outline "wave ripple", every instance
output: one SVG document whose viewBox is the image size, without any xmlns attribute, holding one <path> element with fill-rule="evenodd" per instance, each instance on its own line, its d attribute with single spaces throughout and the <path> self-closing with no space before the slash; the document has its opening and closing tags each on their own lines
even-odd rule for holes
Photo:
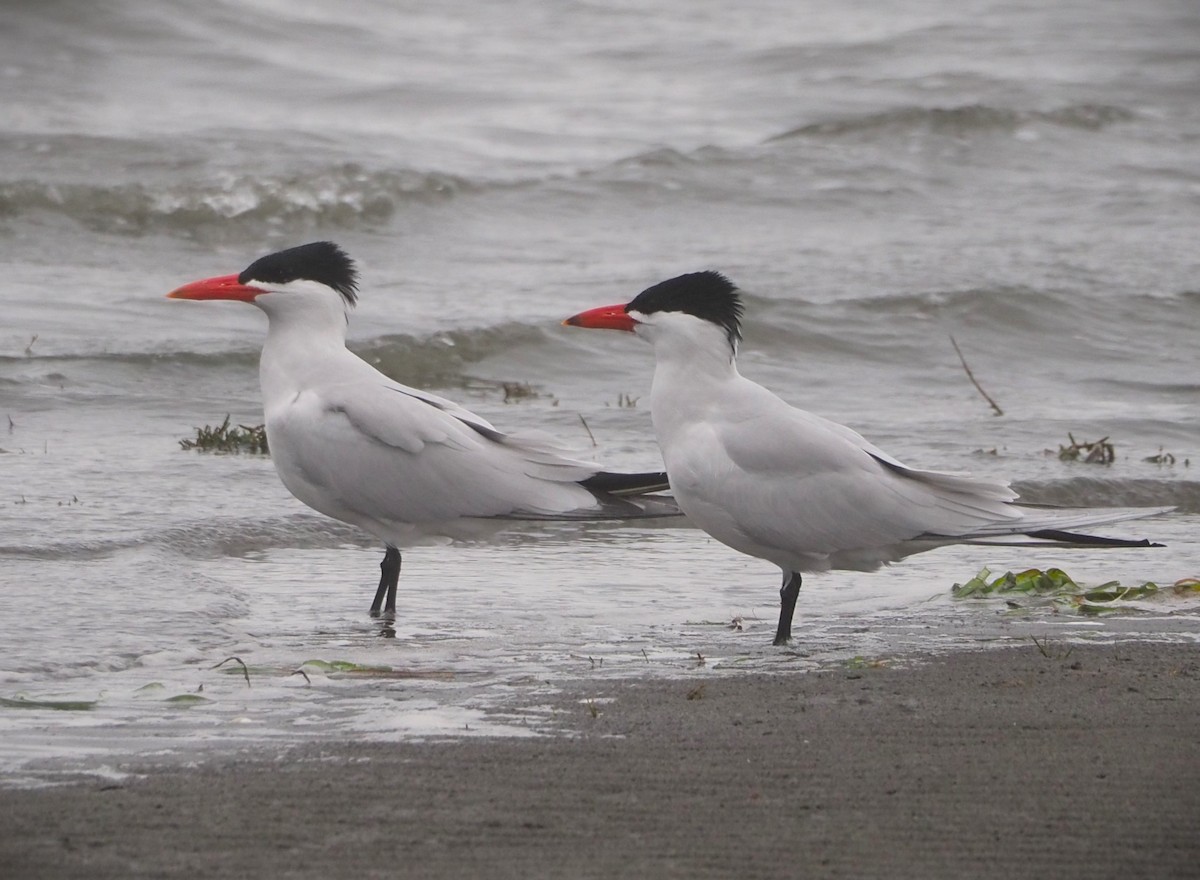
<svg viewBox="0 0 1200 880">
<path fill-rule="evenodd" d="M 96 232 L 138 235 L 159 232 L 205 234 L 238 239 L 250 229 L 268 227 L 298 230 L 318 226 L 344 229 L 387 222 L 406 202 L 446 199 L 470 186 L 465 180 L 448 175 L 407 170 L 366 170 L 356 164 L 342 164 L 322 169 L 271 176 L 224 174 L 213 180 L 162 183 L 127 182 L 114 184 L 23 180 L 0 183 L 0 217 L 15 217 L 40 211 L 62 215 Z"/>
</svg>

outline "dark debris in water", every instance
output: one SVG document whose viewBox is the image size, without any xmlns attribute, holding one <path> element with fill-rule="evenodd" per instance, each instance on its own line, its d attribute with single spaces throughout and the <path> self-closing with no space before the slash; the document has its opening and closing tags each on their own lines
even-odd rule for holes
<svg viewBox="0 0 1200 880">
<path fill-rule="evenodd" d="M 505 403 L 511 403 L 518 402 L 522 400 L 541 397 L 542 395 L 535 387 L 528 383 L 516 381 L 506 381 L 501 383 L 504 395 L 503 399 Z"/>
<path fill-rule="evenodd" d="M 241 425 L 231 426 L 230 416 L 226 415 L 225 419 L 218 427 L 207 426 L 196 429 L 196 439 L 185 438 L 179 441 L 181 449 L 225 453 L 246 453 L 268 455 L 269 451 L 264 425 L 252 426 Z"/>
<path fill-rule="evenodd" d="M 1059 445 L 1058 456 L 1060 460 L 1099 464 L 1112 464 L 1115 460 L 1115 448 L 1107 436 L 1095 441 L 1077 441 L 1069 431 L 1069 445 Z"/>
<path fill-rule="evenodd" d="M 1176 465 L 1177 459 L 1172 453 L 1164 451 L 1160 446 L 1159 453 L 1141 459 L 1145 462 L 1157 465 L 1161 467 Z M 1190 467 L 1190 461 L 1187 457 L 1182 460 L 1183 467 Z"/>
</svg>

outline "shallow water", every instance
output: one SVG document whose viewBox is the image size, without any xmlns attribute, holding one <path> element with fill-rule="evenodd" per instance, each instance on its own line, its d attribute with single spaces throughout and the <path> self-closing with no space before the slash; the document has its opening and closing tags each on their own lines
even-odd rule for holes
<svg viewBox="0 0 1200 880">
<path fill-rule="evenodd" d="M 0 707 L 0 767 L 9 781 L 113 764 L 126 752 L 195 756 L 205 749 L 329 736 L 397 737 L 537 730 L 537 719 L 497 716 L 508 694 L 581 676 L 734 674 L 1025 638 L 1197 637 L 1197 604 L 1181 596 L 1102 619 L 950 598 L 950 586 L 978 572 L 1061 565 L 1082 582 L 1170 583 L 1198 572 L 1200 431 L 1196 228 L 1200 219 L 1200 13 L 1190 4 L 871 4 L 848 11 L 762 1 L 720 12 L 682 3 L 521 4 L 521 15 L 457 4 L 406 9 L 363 3 L 111 4 L 87 12 L 47 3 L 6 11 L 0 67 L 0 262 L 0 698 L 93 702 L 88 711 Z M 810 576 L 801 597 L 795 651 L 770 649 L 777 586 L 775 570 L 678 526 L 524 526 L 474 546 L 417 548 L 407 554 L 394 639 L 367 616 L 381 551 L 357 532 L 309 513 L 281 487 L 267 458 L 184 453 L 177 443 L 203 424 L 261 422 L 255 363 L 266 321 L 252 308 L 166 301 L 163 293 L 192 278 L 235 271 L 269 250 L 318 238 L 336 239 L 360 261 L 364 289 L 350 344 L 399 380 L 453 397 L 503 427 L 544 428 L 614 468 L 657 467 L 646 404 L 652 354 L 636 340 L 562 329 L 559 320 L 585 307 L 619 301 L 676 272 L 720 268 L 748 294 L 742 370 L 797 404 L 850 425 L 911 464 L 1010 478 L 1029 501 L 1077 505 L 1176 505 L 1177 513 L 1112 530 L 1166 543 L 1164 550 L 1045 555 L 1025 550 L 940 549 L 879 573 Z M 1113 442 L 1118 459 L 1109 467 L 1059 461 L 1066 437 Z M 1004 415 L 995 417 L 962 371 L 950 335 Z M 310 660 L 388 667 L 389 674 L 321 669 Z M 526 383 L 531 393 L 506 404 L 504 383 Z"/>
</svg>

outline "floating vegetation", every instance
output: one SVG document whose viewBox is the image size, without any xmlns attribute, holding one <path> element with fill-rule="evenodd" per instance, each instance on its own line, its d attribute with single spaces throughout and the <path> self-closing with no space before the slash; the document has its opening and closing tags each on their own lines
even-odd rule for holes
<svg viewBox="0 0 1200 880">
<path fill-rule="evenodd" d="M 554 395 L 531 383 L 517 380 L 497 380 L 475 377 L 466 377 L 462 386 L 469 391 L 474 391 L 484 393 L 501 393 L 503 402 L 507 404 L 514 404 L 529 400 L 544 399 L 550 401 L 550 406 L 558 406 L 559 401 Z"/>
<path fill-rule="evenodd" d="M 371 677 L 399 677 L 396 670 L 387 666 L 368 666 L 348 661 L 338 660 L 328 661 L 317 659 L 311 659 L 301 664 L 300 668 L 309 671 L 317 671 L 327 675 L 341 675 Z"/>
<path fill-rule="evenodd" d="M 1077 441 L 1069 431 L 1068 435 L 1070 442 L 1068 446 L 1059 445 L 1058 456 L 1060 460 L 1069 461 L 1081 461 L 1085 463 L 1110 464 L 1115 461 L 1115 449 L 1106 436 L 1096 441 Z"/>
<path fill-rule="evenodd" d="M 400 669 L 388 666 L 370 666 L 342 660 L 309 659 L 303 662 L 297 667 L 244 665 L 239 658 L 228 658 L 212 668 L 217 669 L 223 674 L 244 677 L 248 685 L 252 676 L 289 677 L 298 674 L 311 683 L 310 674 L 320 674 L 332 679 L 349 678 L 371 678 L 400 680 L 409 679 L 436 680 L 453 680 L 454 671 L 442 669 Z M 234 660 L 238 665 L 225 665 Z"/>
<path fill-rule="evenodd" d="M 224 421 L 217 427 L 207 426 L 197 428 L 195 439 L 184 439 L 179 441 L 181 448 L 185 450 L 194 449 L 207 452 L 269 454 L 268 445 L 264 426 L 230 425 L 230 416 L 226 415 Z"/>
<path fill-rule="evenodd" d="M 1200 594 L 1200 578 L 1184 578 L 1165 588 L 1149 581 L 1137 586 L 1126 586 L 1117 581 L 1111 581 L 1091 588 L 1080 585 L 1060 568 L 1031 569 L 1018 573 L 1008 572 L 992 579 L 990 569 L 983 568 L 975 577 L 962 584 L 953 584 L 952 595 L 956 598 L 1002 596 L 1008 599 L 1010 607 L 1023 607 L 1013 598 L 1018 595 L 1072 608 L 1083 614 L 1099 614 L 1121 610 L 1116 604 L 1123 601 L 1152 598 L 1171 593 L 1177 595 Z"/>
<path fill-rule="evenodd" d="M 169 703 L 176 707 L 183 707 L 212 702 L 208 698 L 194 693 L 185 693 L 164 699 L 164 702 Z"/>
<path fill-rule="evenodd" d="M 508 403 L 518 402 L 522 400 L 541 397 L 541 394 L 530 384 L 525 382 L 505 381 L 501 383 L 504 395 L 503 402 Z"/>
<path fill-rule="evenodd" d="M 98 701 L 74 700 L 33 700 L 22 697 L 15 698 L 6 698 L 0 697 L 0 708 L 29 709 L 40 709 L 60 711 L 88 711 L 93 709 L 98 705 Z"/>
</svg>

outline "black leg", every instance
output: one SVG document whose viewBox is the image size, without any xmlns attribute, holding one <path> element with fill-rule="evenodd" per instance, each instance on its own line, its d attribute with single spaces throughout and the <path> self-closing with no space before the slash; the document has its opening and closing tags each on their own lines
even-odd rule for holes
<svg viewBox="0 0 1200 880">
<path fill-rule="evenodd" d="M 773 644 L 777 646 L 786 645 L 791 639 L 791 626 L 795 607 L 802 580 L 800 572 L 790 572 L 785 574 L 780 592 L 781 599 L 780 614 L 776 633 Z"/>
<path fill-rule="evenodd" d="M 385 558 L 380 562 L 381 576 L 377 592 L 370 610 L 371 616 L 376 617 L 380 616 L 382 606 L 384 613 L 394 617 L 395 613 L 397 588 L 401 565 L 401 555 L 398 549 L 390 545 L 386 547 Z"/>
</svg>

